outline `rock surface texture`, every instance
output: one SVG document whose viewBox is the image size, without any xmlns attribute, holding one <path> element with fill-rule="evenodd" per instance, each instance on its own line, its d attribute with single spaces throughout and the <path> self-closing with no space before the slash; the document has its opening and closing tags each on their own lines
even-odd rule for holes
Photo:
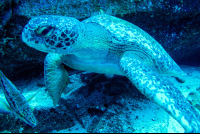
<svg viewBox="0 0 200 134">
<path fill-rule="evenodd" d="M 30 106 L 34 108 L 34 114 L 38 123 L 36 127 L 32 128 L 11 114 L 0 114 L 0 125 L 0 132 L 13 132 L 17 133 L 21 132 L 25 133 L 26 132 L 61 132 L 82 133 L 86 132 L 101 133 L 115 132 L 138 133 L 182 133 L 185 131 L 178 122 L 166 112 L 139 92 L 126 77 L 113 75 L 113 77 L 106 75 L 86 72 L 74 71 L 69 72 L 71 82 L 66 89 L 67 92 L 61 96 L 61 100 L 58 107 L 53 108 L 53 104 L 51 98 L 47 96 L 47 92 L 45 90 L 43 77 L 30 80 L 19 80 L 13 82 L 16 86 L 23 94 L 26 97 L 35 93 L 39 90 L 41 91 L 36 95 L 34 99 L 29 102 Z M 175 78 L 169 77 L 164 77 L 171 81 L 176 87 L 180 89 L 183 95 L 188 98 L 188 99 L 198 112 L 200 112 L 199 102 L 200 76 L 200 68 L 198 67 L 180 66 L 188 75 L 188 80 L 183 83 L 179 83 Z M 0 90 L 0 98 L 4 98 L 2 90 Z"/>
<path fill-rule="evenodd" d="M 200 60 L 200 54 L 198 53 L 200 49 L 199 39 L 200 33 L 200 9 L 199 11 L 200 2 L 195 0 L 188 1 L 180 0 L 175 1 L 173 0 L 168 1 L 158 0 L 61 0 L 41 0 L 2 0 L 0 7 L 1 12 L 0 17 L 0 68 L 10 80 L 19 79 L 20 75 L 23 77 L 29 72 L 29 77 L 43 72 L 43 62 L 46 54 L 38 51 L 26 46 L 21 40 L 21 35 L 23 27 L 27 24 L 28 20 L 34 16 L 43 15 L 60 15 L 74 17 L 80 20 L 83 20 L 93 15 L 104 13 L 122 18 L 138 26 L 147 32 L 157 40 L 177 63 L 184 64 L 190 64 L 197 65 Z"/>
</svg>

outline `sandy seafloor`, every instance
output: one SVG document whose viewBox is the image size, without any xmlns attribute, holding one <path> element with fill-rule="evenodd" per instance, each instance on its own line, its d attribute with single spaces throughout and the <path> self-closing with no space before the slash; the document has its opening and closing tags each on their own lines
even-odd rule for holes
<svg viewBox="0 0 200 134">
<path fill-rule="evenodd" d="M 116 129 L 120 127 L 121 131 L 117 132 L 132 132 L 136 133 L 140 132 L 145 133 L 145 132 L 152 133 L 164 133 L 162 132 L 171 133 L 181 133 L 185 131 L 179 124 L 176 120 L 175 120 L 167 113 L 154 103 L 147 99 L 143 96 L 138 98 L 131 97 L 131 94 L 128 95 L 123 95 L 118 99 L 118 103 L 111 103 L 108 107 L 106 111 L 100 118 L 101 118 L 96 125 L 92 132 L 116 132 L 112 129 Z M 26 97 L 37 92 L 39 90 L 41 90 L 29 103 L 32 107 L 38 110 L 47 109 L 51 109 L 53 106 L 51 98 L 47 96 L 47 92 L 45 92 L 45 86 L 37 86 L 39 85 L 43 85 L 43 78 L 34 78 L 30 80 L 19 80 L 13 82 L 22 93 Z M 168 79 L 177 87 L 180 89 L 184 96 L 198 106 L 198 101 L 199 95 L 197 90 L 200 89 L 200 67 L 186 66 L 179 66 L 189 75 L 184 79 L 187 80 L 183 83 L 178 82 L 175 78 L 171 77 L 165 77 Z M 72 83 L 68 85 L 70 92 L 62 96 L 62 101 L 68 100 L 72 94 L 77 93 L 80 87 L 85 84 L 81 82 L 78 74 L 71 74 L 70 77 Z M 88 126 L 83 123 L 82 125 L 79 121 L 75 121 L 74 125 L 69 128 L 58 130 L 58 129 L 47 131 L 45 132 L 62 132 L 66 133 L 68 132 L 72 133 L 81 132 L 88 132 L 87 130 Z M 0 125 L 4 124 L 4 126 L 8 125 L 9 121 L 5 120 L 1 120 Z M 110 111 L 116 111 L 112 117 L 107 118 L 107 116 Z M 16 127 L 17 131 L 24 132 L 23 126 L 19 127 Z M 5 99 L 2 90 L 0 92 L 0 97 Z M 13 132 L 5 128 L 4 132 Z M 12 117 L 9 118 L 15 120 L 15 117 L 11 115 L 7 115 Z M 0 114 L 0 118 L 4 116 L 3 114 Z M 123 106 L 118 105 L 120 102 Z M 86 118 L 84 118 L 86 123 L 87 124 Z M 89 117 L 88 120 L 92 120 Z M 188 94 L 194 92 L 190 95 Z M 45 123 L 48 124 L 48 122 Z"/>
</svg>

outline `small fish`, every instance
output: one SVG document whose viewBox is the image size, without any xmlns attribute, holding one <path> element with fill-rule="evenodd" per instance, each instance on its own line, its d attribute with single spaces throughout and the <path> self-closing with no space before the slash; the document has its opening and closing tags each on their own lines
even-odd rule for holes
<svg viewBox="0 0 200 134">
<path fill-rule="evenodd" d="M 3 74 L 1 70 L 0 71 L 0 84 L 3 90 L 5 97 L 7 101 L 6 103 L 2 98 L 0 101 L 0 112 L 5 113 L 10 113 L 10 112 L 16 115 L 16 117 L 17 117 L 22 120 L 26 123 L 33 127 L 34 127 L 37 125 L 37 121 L 35 117 L 34 118 L 33 110 L 28 103 L 28 102 L 24 96 L 19 92 L 14 84 Z M 38 91 L 34 96 L 29 99 L 30 100 L 38 93 Z"/>
</svg>

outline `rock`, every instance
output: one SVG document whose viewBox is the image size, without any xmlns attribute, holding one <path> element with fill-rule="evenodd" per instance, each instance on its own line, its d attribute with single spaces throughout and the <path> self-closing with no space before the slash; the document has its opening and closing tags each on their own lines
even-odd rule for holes
<svg viewBox="0 0 200 134">
<path fill-rule="evenodd" d="M 30 18 L 40 15 L 63 15 L 77 18 L 81 21 L 93 15 L 104 13 L 111 15 L 113 15 L 128 21 L 138 26 L 147 32 L 158 41 L 178 64 L 193 64 L 200 63 L 200 52 L 199 54 L 200 47 L 199 40 L 200 32 L 200 12 L 199 8 L 200 4 L 198 1 L 187 1 L 179 0 L 175 1 L 151 0 L 115 0 L 117 1 L 109 0 L 105 1 L 105 0 L 96 1 L 88 0 L 76 0 L 78 1 L 70 0 L 45 0 L 39 1 L 31 0 L 27 1 L 23 0 L 9 0 L 7 1 L 3 0 L 0 5 L 1 14 L 0 33 L 0 68 L 8 78 L 12 80 L 33 76 L 36 74 L 43 74 L 43 63 L 46 53 L 40 52 L 24 44 L 21 39 L 21 33 L 23 28 L 27 23 Z M 31 67 L 34 63 L 35 67 Z"/>
<path fill-rule="evenodd" d="M 10 19 L 12 14 L 12 10 L 11 6 L 12 0 L 1 0 L 0 5 L 0 37 L 1 39 L 3 35 L 3 31 L 5 27 Z"/>
</svg>

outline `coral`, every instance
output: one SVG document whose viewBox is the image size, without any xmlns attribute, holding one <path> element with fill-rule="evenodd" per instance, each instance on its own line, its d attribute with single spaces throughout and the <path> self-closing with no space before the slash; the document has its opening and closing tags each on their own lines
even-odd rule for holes
<svg viewBox="0 0 200 134">
<path fill-rule="evenodd" d="M 199 113 L 200 111 L 200 92 L 198 91 L 194 91 L 190 93 L 189 94 L 187 98 L 190 103 L 196 108 Z"/>
</svg>

